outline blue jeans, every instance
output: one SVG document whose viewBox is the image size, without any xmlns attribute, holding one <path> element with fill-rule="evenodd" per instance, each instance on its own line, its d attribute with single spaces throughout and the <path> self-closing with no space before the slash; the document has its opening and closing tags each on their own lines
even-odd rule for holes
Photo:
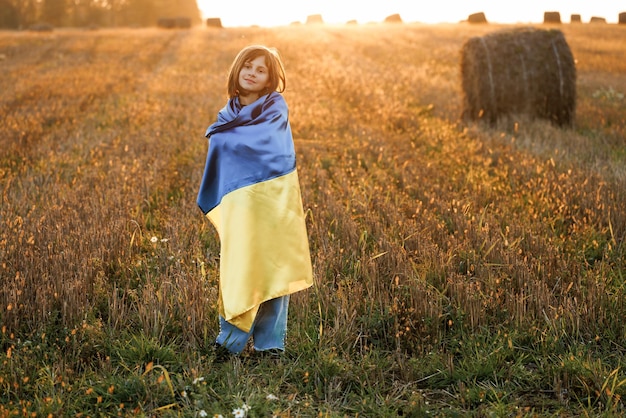
<svg viewBox="0 0 626 418">
<path fill-rule="evenodd" d="M 261 351 L 272 349 L 284 350 L 284 342 L 286 334 L 289 299 L 289 295 L 272 299 L 261 304 L 250 331 L 245 332 L 229 323 L 222 317 L 219 318 L 220 324 L 220 331 L 215 342 L 226 348 L 233 353 L 238 354 L 244 349 L 249 338 L 252 337 L 254 344 L 254 350 Z"/>
</svg>

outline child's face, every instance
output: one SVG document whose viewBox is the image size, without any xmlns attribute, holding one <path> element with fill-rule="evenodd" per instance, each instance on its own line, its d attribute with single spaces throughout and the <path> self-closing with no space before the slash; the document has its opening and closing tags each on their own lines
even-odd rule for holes
<svg viewBox="0 0 626 418">
<path fill-rule="evenodd" d="M 246 95 L 253 94 L 257 96 L 269 85 L 269 75 L 264 56 L 259 56 L 245 63 L 240 72 L 238 78 L 238 82 L 241 88 L 245 91 Z"/>
</svg>

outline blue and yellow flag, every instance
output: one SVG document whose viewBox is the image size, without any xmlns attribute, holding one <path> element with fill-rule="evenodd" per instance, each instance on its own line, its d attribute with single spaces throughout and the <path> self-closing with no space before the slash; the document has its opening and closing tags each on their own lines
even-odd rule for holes
<svg viewBox="0 0 626 418">
<path fill-rule="evenodd" d="M 296 164 L 294 145 L 288 118 L 288 108 L 281 94 L 273 92 L 246 106 L 241 106 L 237 97 L 232 99 L 219 111 L 217 121 L 207 129 L 206 136 L 210 139 L 205 169 L 197 201 L 200 208 L 216 228 L 220 238 L 220 282 L 219 313 L 225 320 L 246 332 L 250 330 L 260 304 L 268 300 L 306 289 L 312 285 L 312 267 Z"/>
</svg>

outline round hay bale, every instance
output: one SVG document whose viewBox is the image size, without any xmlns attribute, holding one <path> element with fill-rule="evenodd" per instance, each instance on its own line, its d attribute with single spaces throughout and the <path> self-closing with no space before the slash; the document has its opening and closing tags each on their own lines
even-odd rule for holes
<svg viewBox="0 0 626 418">
<path fill-rule="evenodd" d="M 592 16 L 590 20 L 590 23 L 594 24 L 597 23 L 602 24 L 606 24 L 607 22 L 605 18 L 603 17 Z"/>
<path fill-rule="evenodd" d="M 495 32 L 481 37 L 472 37 L 465 42 L 461 51 L 461 73 L 463 96 L 463 120 L 484 120 L 494 125 L 500 117 L 511 114 L 526 114 L 532 117 L 547 119 L 560 126 L 572 126 L 574 121 L 576 100 L 576 70 L 573 56 L 562 32 L 556 29 L 546 30 L 531 28 L 519 28 Z"/>
<path fill-rule="evenodd" d="M 211 18 L 207 18 L 205 22 L 207 27 L 214 28 L 220 28 L 224 27 L 222 25 L 221 18 L 217 17 L 213 17 Z"/>
<path fill-rule="evenodd" d="M 544 13 L 544 24 L 561 24 L 561 21 L 560 12 L 556 11 L 547 11 L 545 12 Z"/>
<path fill-rule="evenodd" d="M 315 14 L 307 16 L 306 23 L 307 24 L 323 24 L 324 22 L 321 14 Z"/>
<path fill-rule="evenodd" d="M 403 23 L 403 21 L 400 15 L 400 14 L 395 13 L 397 14 L 394 14 L 387 16 L 384 20 L 385 23 Z"/>
<path fill-rule="evenodd" d="M 176 18 L 162 17 L 157 19 L 157 27 L 167 29 L 171 29 L 176 28 Z"/>
<path fill-rule="evenodd" d="M 626 12 L 620 12 L 618 16 L 618 23 L 621 24 L 626 24 Z"/>
<path fill-rule="evenodd" d="M 468 23 L 481 24 L 489 23 L 488 22 L 486 16 L 484 12 L 478 12 L 476 13 L 470 14 L 467 19 Z"/>
<path fill-rule="evenodd" d="M 43 22 L 39 22 L 41 23 L 36 23 L 30 26 L 29 29 L 30 31 L 39 32 L 52 32 L 54 29 L 53 25 Z"/>
<path fill-rule="evenodd" d="M 580 14 L 572 14 L 570 18 L 570 23 L 582 23 L 582 19 Z"/>
<path fill-rule="evenodd" d="M 356 25 L 358 24 L 357 20 L 353 19 L 346 21 L 347 26 L 348 25 Z"/>
</svg>

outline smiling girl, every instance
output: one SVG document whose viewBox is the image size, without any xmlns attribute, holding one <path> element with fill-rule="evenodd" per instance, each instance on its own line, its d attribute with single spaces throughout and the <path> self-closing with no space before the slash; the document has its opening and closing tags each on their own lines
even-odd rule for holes
<svg viewBox="0 0 626 418">
<path fill-rule="evenodd" d="M 245 47 L 236 57 L 229 72 L 227 87 L 229 99 L 225 107 L 218 112 L 217 119 L 206 131 L 209 146 L 205 169 L 197 200 L 200 208 L 217 230 L 220 240 L 219 320 L 220 330 L 216 340 L 216 360 L 223 360 L 230 354 L 238 354 L 243 351 L 249 339 L 253 339 L 255 351 L 277 354 L 284 352 L 289 295 L 312 286 L 312 271 L 308 240 L 297 172 L 294 146 L 288 116 L 288 109 L 282 94 L 285 88 L 285 71 L 277 50 L 259 45 Z"/>
</svg>

